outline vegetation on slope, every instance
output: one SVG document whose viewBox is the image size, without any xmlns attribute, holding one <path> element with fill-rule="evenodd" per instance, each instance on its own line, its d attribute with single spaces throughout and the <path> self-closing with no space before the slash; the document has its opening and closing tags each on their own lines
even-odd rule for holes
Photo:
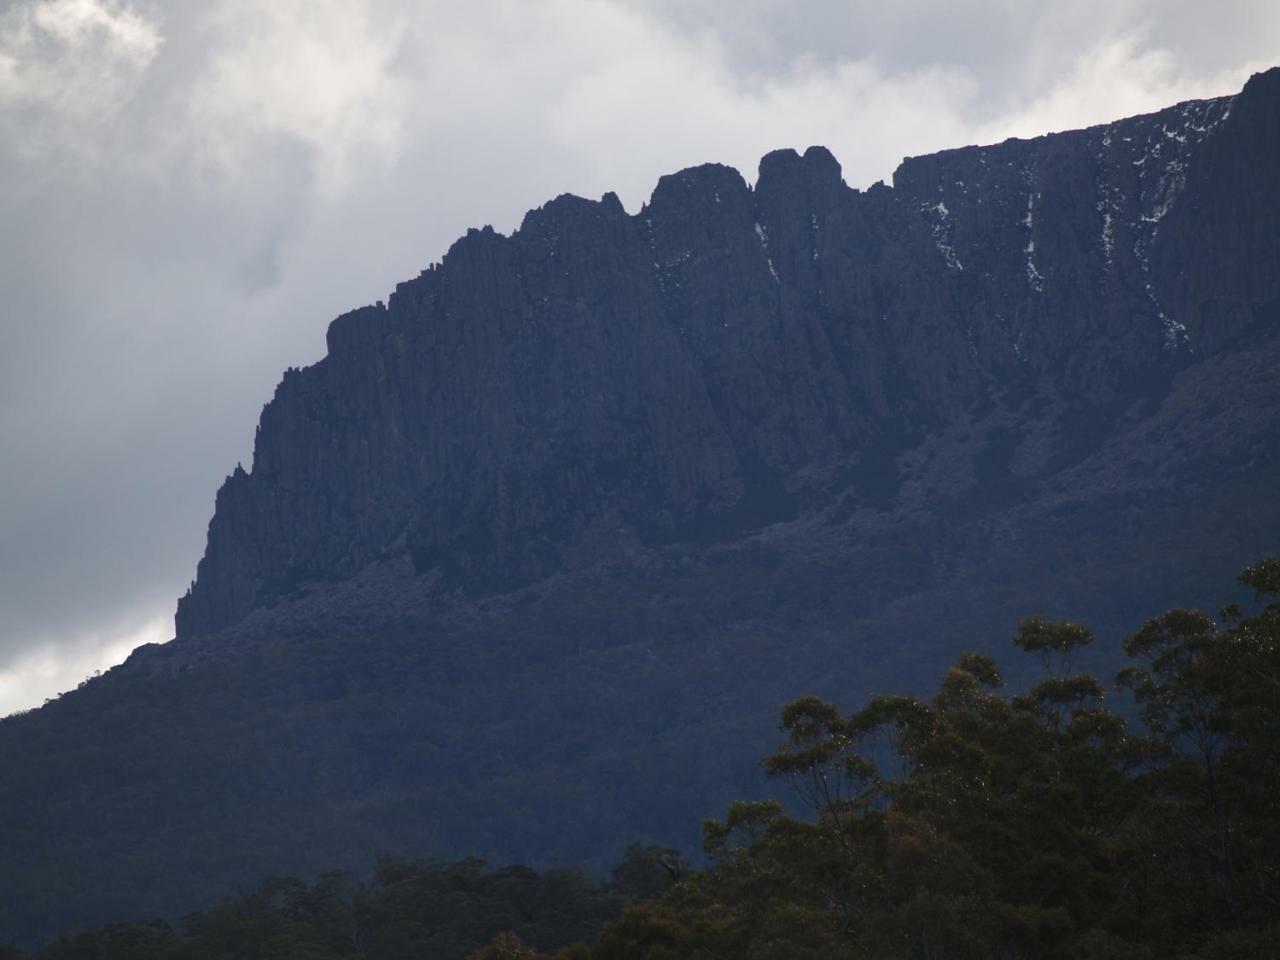
<svg viewBox="0 0 1280 960">
<path fill-rule="evenodd" d="M 329 874 L 312 884 L 280 879 L 171 927 L 164 923 L 117 925 L 57 941 L 40 952 L 41 960 L 192 957 L 435 958 L 606 960 L 749 958 L 1156 958 L 1192 956 L 1229 960 L 1270 956 L 1280 940 L 1280 559 L 1266 559 L 1240 576 L 1266 604 L 1251 616 L 1232 604 L 1213 617 L 1181 608 L 1147 621 L 1124 645 L 1133 663 L 1117 677 L 1142 720 L 1135 725 L 1103 705 L 1104 685 L 1071 667 L 1091 633 L 1077 623 L 1031 618 L 1020 623 L 1013 644 L 1042 661 L 1043 678 L 1023 694 L 1005 695 L 999 665 L 987 655 L 965 654 L 947 671 L 932 699 L 879 695 L 851 715 L 818 698 L 797 699 L 781 712 L 786 743 L 763 761 L 767 774 L 789 784 L 808 809 L 801 816 L 774 800 L 738 803 L 703 829 L 707 868 L 689 873 L 665 850 L 635 847 L 608 885 L 566 871 L 483 870 L 477 862 L 439 865 L 383 860 L 368 884 Z"/>
</svg>

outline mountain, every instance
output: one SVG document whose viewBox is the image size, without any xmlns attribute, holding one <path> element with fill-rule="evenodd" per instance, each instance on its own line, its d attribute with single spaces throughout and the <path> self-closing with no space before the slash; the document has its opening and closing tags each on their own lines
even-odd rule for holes
<svg viewBox="0 0 1280 960">
<path fill-rule="evenodd" d="M 1164 604 L 1205 602 L 1247 562 L 1277 547 L 1280 520 L 1280 68 L 1253 77 L 1241 93 L 1093 128 L 904 160 L 889 185 L 851 190 L 825 148 L 766 155 L 753 188 L 734 169 L 710 164 L 665 177 L 634 216 L 610 193 L 598 202 L 565 195 L 530 213 L 512 236 L 476 229 L 388 299 L 334 320 L 322 362 L 286 373 L 260 420 L 251 471 L 237 467 L 220 489 L 195 583 L 178 604 L 174 642 L 140 649 L 126 663 L 39 710 L 0 721 L 0 931 L 29 942 L 78 924 L 187 911 L 267 872 L 368 865 L 374 852 L 604 865 L 636 838 L 696 849 L 699 819 L 760 788 L 754 759 L 772 743 L 777 706 L 808 692 L 850 703 L 875 690 L 921 688 L 961 649 L 1004 650 L 1016 619 L 1033 612 L 1080 617 L 1113 637 Z"/>
</svg>

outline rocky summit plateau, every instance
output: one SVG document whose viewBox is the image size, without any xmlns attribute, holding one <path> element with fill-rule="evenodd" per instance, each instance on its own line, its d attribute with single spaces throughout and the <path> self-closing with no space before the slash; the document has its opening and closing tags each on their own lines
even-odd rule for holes
<svg viewBox="0 0 1280 960">
<path fill-rule="evenodd" d="M 1280 69 L 1254 76 L 1238 95 L 1192 102 L 1098 127 L 905 159 L 888 184 L 853 190 L 826 148 L 767 154 L 752 187 L 738 171 L 712 163 L 663 177 L 643 209 L 564 195 L 529 213 L 511 236 L 475 229 L 387 299 L 333 320 L 323 361 L 287 372 L 261 416 L 251 469 L 236 468 L 221 487 L 194 583 L 177 605 L 176 636 L 38 710 L 0 721 L 0 930 L 24 942 L 106 920 L 179 915 L 266 873 L 368 867 L 373 853 L 604 866 L 633 839 L 697 850 L 697 824 L 735 798 L 764 791 L 755 759 L 775 741 L 777 707 L 808 692 L 854 703 L 873 691 L 921 688 L 962 649 L 1003 654 L 1018 617 L 1073 615 L 1113 639 L 1162 606 L 1210 602 L 1243 565 L 1278 546 L 1280 527 Z"/>
</svg>

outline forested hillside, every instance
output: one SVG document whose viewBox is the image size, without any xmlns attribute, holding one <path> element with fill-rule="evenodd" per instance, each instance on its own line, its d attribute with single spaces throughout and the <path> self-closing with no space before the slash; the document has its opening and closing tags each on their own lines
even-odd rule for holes
<svg viewBox="0 0 1280 960">
<path fill-rule="evenodd" d="M 780 714 L 786 741 L 762 763 L 787 800 L 740 801 L 702 827 L 707 867 L 692 872 L 674 851 L 633 846 L 606 884 L 569 870 L 483 869 L 479 863 L 433 864 L 382 858 L 368 882 L 333 872 L 311 882 L 277 879 L 179 922 L 123 923 L 59 940 L 38 953 L 40 960 L 203 958 L 432 958 L 436 960 L 663 960 L 881 958 L 1067 958 L 1256 960 L 1274 955 L 1280 929 L 1280 557 L 1252 565 L 1239 579 L 1263 601 L 1260 610 L 1226 606 L 1217 616 L 1179 608 L 1148 620 L 1124 642 L 1128 665 L 1111 686 L 1073 666 L 1093 635 L 1077 622 L 1032 617 L 1019 622 L 1012 645 L 1038 663 L 1040 679 L 1024 693 L 1008 695 L 996 659 L 967 652 L 945 673 L 932 698 L 880 694 L 850 713 L 814 696 L 792 701 Z M 1137 707 L 1139 722 L 1126 722 L 1124 700 Z"/>
</svg>

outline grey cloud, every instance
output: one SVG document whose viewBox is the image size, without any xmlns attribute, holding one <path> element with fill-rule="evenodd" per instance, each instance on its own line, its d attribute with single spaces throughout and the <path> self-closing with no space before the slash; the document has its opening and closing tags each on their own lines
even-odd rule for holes
<svg viewBox="0 0 1280 960">
<path fill-rule="evenodd" d="M 893 70 L 910 70 L 936 64 L 958 65 L 973 74 L 983 87 L 982 105 L 1042 95 L 1087 48 L 1121 34 L 1138 34 L 1155 48 L 1168 50 L 1193 73 L 1204 75 L 1247 62 L 1275 57 L 1280 10 L 1267 0 L 1240 0 L 1225 4 L 1208 4 L 1194 0 L 1081 0 L 1069 3 L 1017 3 L 1006 0 L 973 0 L 952 4 L 923 0 L 846 0 L 744 0 L 730 8 L 718 0 L 629 0 L 635 9 L 653 11 L 682 29 L 711 31 L 732 51 L 739 70 L 780 69 L 797 56 L 810 55 L 827 62 L 871 57 Z"/>
</svg>

